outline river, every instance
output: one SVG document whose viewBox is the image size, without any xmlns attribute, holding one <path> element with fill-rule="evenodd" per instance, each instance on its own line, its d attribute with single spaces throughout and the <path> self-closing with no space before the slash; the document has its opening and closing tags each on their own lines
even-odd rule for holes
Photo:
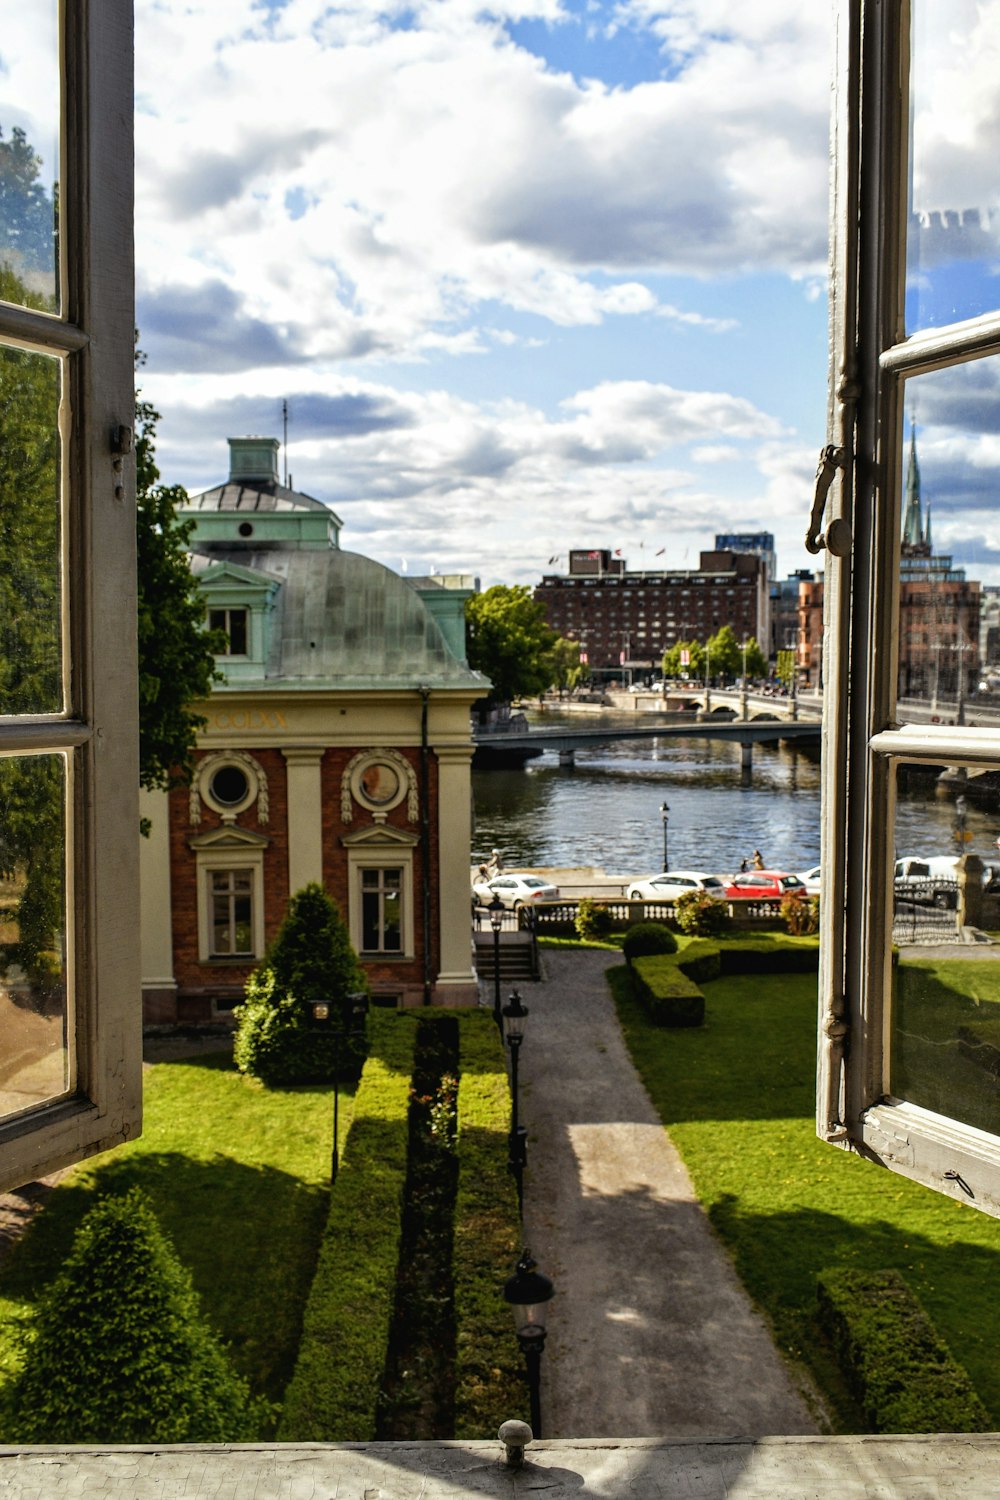
<svg viewBox="0 0 1000 1500">
<path fill-rule="evenodd" d="M 496 846 L 509 866 L 597 866 L 610 873 L 632 877 L 663 868 L 662 802 L 669 803 L 668 852 L 670 868 L 732 873 L 759 848 L 769 868 L 800 871 L 819 863 L 820 768 L 814 752 L 768 745 L 754 747 L 752 786 L 740 786 L 740 747 L 734 742 L 668 738 L 609 742 L 606 746 L 577 750 L 575 767 L 560 767 L 556 753 L 548 752 L 522 770 L 473 772 L 473 858 L 479 864 Z M 955 801 L 926 785 L 899 796 L 895 845 L 899 854 L 950 854 L 957 853 Z M 968 849 L 996 861 L 1000 815 L 969 806 L 965 819 Z"/>
</svg>

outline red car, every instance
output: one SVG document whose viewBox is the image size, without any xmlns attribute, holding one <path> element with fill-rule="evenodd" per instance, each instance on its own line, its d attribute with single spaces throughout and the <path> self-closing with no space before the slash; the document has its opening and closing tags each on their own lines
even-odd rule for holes
<svg viewBox="0 0 1000 1500">
<path fill-rule="evenodd" d="M 789 893 L 796 893 L 805 897 L 808 893 L 804 882 L 795 874 L 784 872 L 754 869 L 731 876 L 726 883 L 725 891 L 726 899 L 780 899 Z"/>
</svg>

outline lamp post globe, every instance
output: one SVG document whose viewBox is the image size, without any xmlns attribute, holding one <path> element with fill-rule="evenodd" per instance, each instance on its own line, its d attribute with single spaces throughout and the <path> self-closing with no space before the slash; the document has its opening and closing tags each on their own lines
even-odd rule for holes
<svg viewBox="0 0 1000 1500">
<path fill-rule="evenodd" d="M 513 1307 L 518 1341 L 526 1360 L 531 1410 L 531 1424 L 534 1435 L 541 1438 L 542 1432 L 540 1407 L 540 1362 L 546 1335 L 546 1330 L 542 1308 L 554 1295 L 555 1289 L 551 1279 L 539 1271 L 529 1249 L 525 1248 L 518 1262 L 514 1273 L 504 1285 L 503 1298 Z"/>
</svg>

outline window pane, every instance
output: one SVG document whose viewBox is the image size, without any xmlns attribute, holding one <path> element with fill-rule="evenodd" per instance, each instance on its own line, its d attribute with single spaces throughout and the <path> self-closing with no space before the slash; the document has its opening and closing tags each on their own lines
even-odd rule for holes
<svg viewBox="0 0 1000 1500">
<path fill-rule="evenodd" d="M 902 468 L 902 514 L 899 574 L 900 604 L 897 686 L 901 720 L 974 723 L 990 709 L 1000 688 L 1000 510 L 996 502 L 1000 487 L 1000 357 L 994 356 L 909 379 L 905 391 L 907 410 L 906 454 Z"/>
<path fill-rule="evenodd" d="M 65 763 L 62 756 L 0 757 L 0 1115 L 6 1116 L 40 1104 L 65 1093 L 70 1085 L 70 1053 L 68 1042 L 66 915 Z"/>
<path fill-rule="evenodd" d="M 386 951 L 401 951 L 401 902 L 398 890 L 386 891 L 383 908 L 383 946 Z"/>
<path fill-rule="evenodd" d="M 907 250 L 906 326 L 908 332 L 971 317 L 1000 305 L 995 265 L 1000 243 L 1000 179 L 996 167 L 1000 142 L 1000 121 L 996 109 L 996 78 L 1000 60 L 1000 6 L 993 0 L 912 0 L 911 140 Z"/>
<path fill-rule="evenodd" d="M 1000 815 L 1000 772 L 974 767 L 907 765 L 897 766 L 892 940 L 896 951 L 893 973 L 891 1092 L 897 1097 L 983 1129 L 1000 1128 L 1000 945 L 989 940 L 988 933 L 1000 929 Z"/>
<path fill-rule="evenodd" d="M 363 889 L 362 900 L 362 951 L 378 951 L 380 946 L 379 941 L 379 892 Z"/>
<path fill-rule="evenodd" d="M 58 423 L 61 377 L 58 359 L 0 345 L 0 714 L 13 715 L 59 712 L 63 706 L 61 662 L 61 590 L 60 449 Z"/>
<path fill-rule="evenodd" d="M 53 312 L 59 312 L 56 217 L 60 97 L 57 0 L 32 0 L 31 4 L 4 7 L 2 45 L 0 53 L 0 299 Z"/>
</svg>

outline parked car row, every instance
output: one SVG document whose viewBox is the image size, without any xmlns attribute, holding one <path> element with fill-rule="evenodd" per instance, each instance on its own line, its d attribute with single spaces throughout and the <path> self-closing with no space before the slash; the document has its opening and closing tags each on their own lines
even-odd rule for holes
<svg viewBox="0 0 1000 1500">
<path fill-rule="evenodd" d="M 792 892 L 805 896 L 819 893 L 819 866 L 799 875 L 791 872 L 754 869 L 727 876 L 690 871 L 668 872 L 631 881 L 626 888 L 627 899 L 656 900 L 675 900 L 692 890 L 701 889 L 717 900 L 754 899 L 779 899 Z"/>
</svg>

